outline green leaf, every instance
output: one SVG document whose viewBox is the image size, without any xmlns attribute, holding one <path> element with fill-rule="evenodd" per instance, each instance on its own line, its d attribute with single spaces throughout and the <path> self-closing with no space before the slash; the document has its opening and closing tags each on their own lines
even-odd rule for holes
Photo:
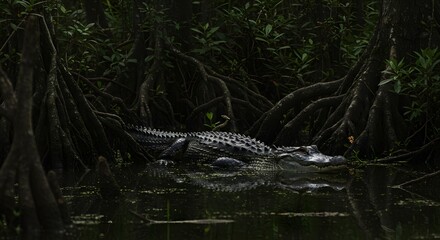
<svg viewBox="0 0 440 240">
<path fill-rule="evenodd" d="M 285 34 L 283 33 L 279 34 L 275 32 L 275 36 L 274 39 L 277 39 L 283 36 Z"/>
<path fill-rule="evenodd" d="M 395 72 L 396 72 L 396 68 L 395 61 L 394 60 L 390 60 L 389 62 L 388 60 L 388 63 L 391 69 Z"/>
<path fill-rule="evenodd" d="M 146 57 L 144 61 L 147 62 L 148 62 L 154 59 L 154 55 L 150 55 Z"/>
<path fill-rule="evenodd" d="M 190 52 L 192 52 L 200 54 L 204 54 L 208 51 L 205 49 L 194 49 Z"/>
<path fill-rule="evenodd" d="M 260 37 L 259 37 L 254 38 L 258 41 L 265 42 L 265 43 L 269 43 L 267 40 Z"/>
<path fill-rule="evenodd" d="M 212 45 L 217 45 L 221 44 L 226 43 L 226 41 L 220 40 L 218 41 L 216 41 L 212 42 Z"/>
<path fill-rule="evenodd" d="M 205 23 L 207 24 L 203 25 L 203 29 L 206 31 L 209 27 L 209 23 Z"/>
<path fill-rule="evenodd" d="M 396 93 L 400 93 L 402 88 L 401 83 L 399 80 L 395 82 L 394 86 L 394 90 Z"/>
<path fill-rule="evenodd" d="M 426 62 L 425 57 L 424 59 L 421 55 L 417 62 L 419 66 L 420 66 L 424 69 L 426 69 L 426 64 L 427 66 Z"/>
<path fill-rule="evenodd" d="M 377 85 L 379 86 L 384 85 L 388 83 L 393 81 L 393 79 L 391 78 L 383 80 Z"/>
<path fill-rule="evenodd" d="M 213 118 L 213 113 L 212 112 L 208 112 L 205 114 L 209 121 L 210 119 L 210 122 Z"/>
<path fill-rule="evenodd" d="M 94 26 L 96 24 L 94 23 L 90 23 L 88 24 L 87 24 L 85 28 L 88 29 Z"/>
<path fill-rule="evenodd" d="M 289 49 L 292 47 L 288 46 L 283 46 L 279 48 L 277 49 L 279 50 Z"/>
<path fill-rule="evenodd" d="M 432 64 L 432 68 L 435 68 L 436 65 L 440 63 L 440 59 L 438 60 L 437 60 Z"/>
<path fill-rule="evenodd" d="M 303 53 L 301 57 L 302 62 L 303 61 L 307 59 L 308 55 L 307 53 Z"/>
<path fill-rule="evenodd" d="M 16 25 L 12 23 L 10 23 L 11 28 L 14 30 L 14 31 L 18 29 L 17 25 Z"/>
<path fill-rule="evenodd" d="M 209 37 L 216 32 L 219 28 L 220 27 L 214 27 L 210 29 L 207 34 L 207 37 Z"/>
<path fill-rule="evenodd" d="M 199 30 L 196 28 L 191 28 L 191 30 L 202 35 L 203 35 L 203 32 Z"/>
<path fill-rule="evenodd" d="M 265 31 L 265 36 L 268 36 L 272 30 L 273 28 L 274 27 L 270 24 L 268 24 L 267 26 L 266 24 Z"/>
<path fill-rule="evenodd" d="M 23 7 L 27 9 L 30 7 L 30 3 L 26 1 L 17 1 L 14 3 L 17 3 Z"/>
</svg>

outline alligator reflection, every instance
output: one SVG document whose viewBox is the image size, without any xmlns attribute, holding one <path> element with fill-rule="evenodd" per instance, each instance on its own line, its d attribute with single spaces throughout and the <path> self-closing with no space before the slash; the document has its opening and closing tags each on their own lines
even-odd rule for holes
<svg viewBox="0 0 440 240">
<path fill-rule="evenodd" d="M 209 166 L 203 167 L 199 167 L 195 172 L 194 166 L 187 168 L 177 167 L 179 168 L 171 168 L 154 165 L 148 167 L 144 174 L 149 175 L 160 176 L 163 178 L 168 178 L 173 179 L 177 182 L 197 186 L 201 188 L 222 192 L 233 192 L 246 191 L 261 187 L 269 187 L 272 189 L 286 189 L 300 191 L 316 191 L 328 189 L 337 190 L 343 190 L 351 177 L 348 171 L 342 171 L 330 174 L 316 173 L 299 173 L 286 170 L 257 170 L 252 168 L 248 169 L 240 169 L 235 171 L 215 169 Z"/>
<path fill-rule="evenodd" d="M 418 196 L 389 186 L 403 182 L 416 176 L 403 171 L 381 167 L 370 167 L 356 172 L 353 177 L 349 174 L 335 174 L 300 175 L 287 172 L 254 172 L 250 171 L 224 172 L 208 169 L 184 169 L 180 167 L 165 168 L 148 166 L 144 171 L 136 172 L 135 167 L 115 172 L 116 177 L 125 188 L 123 200 L 112 202 L 102 202 L 93 191 L 93 175 L 89 174 L 76 188 L 65 188 L 65 192 L 73 191 L 70 201 L 76 224 L 81 230 L 74 237 L 80 239 L 95 239 L 99 237 L 107 239 L 337 239 L 406 238 L 421 238 L 438 237 L 440 233 L 439 220 L 440 206 L 434 201 L 427 201 L 422 192 L 429 187 L 417 186 Z M 146 224 L 129 212 L 132 211 L 155 220 L 157 224 Z M 226 221 L 206 221 L 206 219 L 221 219 Z"/>
</svg>

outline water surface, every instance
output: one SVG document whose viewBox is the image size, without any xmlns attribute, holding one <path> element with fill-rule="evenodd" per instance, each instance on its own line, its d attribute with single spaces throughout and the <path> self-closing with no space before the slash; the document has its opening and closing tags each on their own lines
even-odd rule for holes
<svg viewBox="0 0 440 240">
<path fill-rule="evenodd" d="M 171 168 L 131 166 L 113 171 L 123 190 L 124 198 L 114 201 L 103 201 L 98 195 L 95 187 L 96 177 L 93 172 L 83 175 L 66 176 L 64 180 L 66 186 L 63 190 L 72 212 L 75 225 L 79 230 L 73 233 L 76 239 L 368 239 L 377 238 L 400 239 L 440 239 L 440 209 L 439 178 L 433 178 L 400 188 L 394 186 L 415 178 L 420 177 L 423 173 L 410 171 L 400 166 L 372 166 L 342 174 L 318 175 L 301 175 L 289 173 L 260 173 L 240 171 L 228 172 L 205 169 L 194 170 L 189 167 L 175 167 Z"/>
</svg>

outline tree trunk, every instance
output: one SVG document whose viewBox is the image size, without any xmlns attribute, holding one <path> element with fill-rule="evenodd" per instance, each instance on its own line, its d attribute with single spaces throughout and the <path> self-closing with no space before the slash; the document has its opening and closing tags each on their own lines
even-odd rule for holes
<svg viewBox="0 0 440 240">
<path fill-rule="evenodd" d="M 315 117 L 317 113 L 326 114 L 325 122 L 313 124 L 319 127 L 310 141 L 321 146 L 324 151 L 331 153 L 338 153 L 345 152 L 349 154 L 356 152 L 363 155 L 376 156 L 395 148 L 397 143 L 403 141 L 410 134 L 401 113 L 402 106 L 399 97 L 392 89 L 392 83 L 384 84 L 379 86 L 380 81 L 386 78 L 385 72 L 386 60 L 394 59 L 399 60 L 405 57 L 409 59 L 413 51 L 430 46 L 429 35 L 423 25 L 432 17 L 433 8 L 437 9 L 438 5 L 428 0 L 421 1 L 417 0 L 406 1 L 392 0 L 383 0 L 381 4 L 380 15 L 374 34 L 363 54 L 339 84 L 339 91 L 333 87 L 332 82 L 324 84 L 320 83 L 297 90 L 293 92 L 280 101 L 258 121 L 252 129 L 260 129 L 256 133 L 256 137 L 262 139 L 266 142 L 287 145 L 297 142 L 298 138 L 304 137 L 291 126 L 300 126 L 309 119 L 316 121 Z M 290 121 L 283 119 L 289 111 L 304 102 L 306 107 L 295 112 L 295 118 Z"/>
<path fill-rule="evenodd" d="M 40 36 L 38 18 L 34 16 L 28 17 L 25 32 L 25 40 L 23 44 L 22 59 L 15 92 L 12 92 L 11 84 L 2 70 L 2 87 L 7 87 L 6 91 L 10 91 L 6 95 L 10 105 L 6 115 L 12 120 L 14 131 L 12 146 L 5 161 L 0 170 L 0 204 L 1 214 L 6 216 L 6 219 L 11 219 L 11 214 L 15 204 L 13 200 L 14 194 L 14 183 L 17 178 L 18 184 L 18 190 L 21 226 L 24 229 L 23 238 L 30 239 L 36 239 L 40 233 L 40 228 L 44 229 L 49 234 L 54 234 L 58 236 L 63 230 L 63 225 L 57 203 L 46 179 L 40 160 L 36 145 L 32 124 L 32 116 L 33 74 L 38 51 Z"/>
<path fill-rule="evenodd" d="M 377 25 L 375 37 L 370 40 L 373 46 L 370 51 L 366 52 L 368 56 L 362 63 L 362 67 L 354 79 L 344 79 L 353 82 L 343 101 L 336 109 L 334 114 L 338 114 L 343 109 L 343 116 L 339 119 L 330 115 L 329 120 L 324 124 L 324 128 L 317 134 L 315 141 L 323 143 L 326 149 L 332 152 L 345 150 L 344 145 L 348 144 L 348 138 L 352 136 L 355 140 L 348 151 L 358 151 L 368 155 L 379 154 L 393 149 L 398 142 L 403 140 L 409 133 L 405 131 L 405 123 L 399 111 L 401 107 L 397 94 L 393 93 L 391 83 L 379 86 L 379 82 L 386 77 L 383 72 L 385 68 L 385 60 L 390 59 L 399 60 L 412 54 L 414 50 L 427 46 L 422 22 L 429 16 L 427 10 L 430 9 L 431 1 L 411 1 L 383 0 L 380 13 L 380 19 Z"/>
</svg>

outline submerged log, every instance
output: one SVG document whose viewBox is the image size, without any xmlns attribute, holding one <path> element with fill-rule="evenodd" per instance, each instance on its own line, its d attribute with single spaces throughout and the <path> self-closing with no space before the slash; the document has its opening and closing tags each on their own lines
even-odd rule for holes
<svg viewBox="0 0 440 240">
<path fill-rule="evenodd" d="M 116 181 L 110 169 L 106 158 L 102 156 L 100 156 L 97 161 L 96 170 L 98 174 L 98 181 L 97 185 L 99 189 L 100 194 L 103 199 L 108 200 L 116 199 L 121 196 L 120 187 Z"/>
</svg>

